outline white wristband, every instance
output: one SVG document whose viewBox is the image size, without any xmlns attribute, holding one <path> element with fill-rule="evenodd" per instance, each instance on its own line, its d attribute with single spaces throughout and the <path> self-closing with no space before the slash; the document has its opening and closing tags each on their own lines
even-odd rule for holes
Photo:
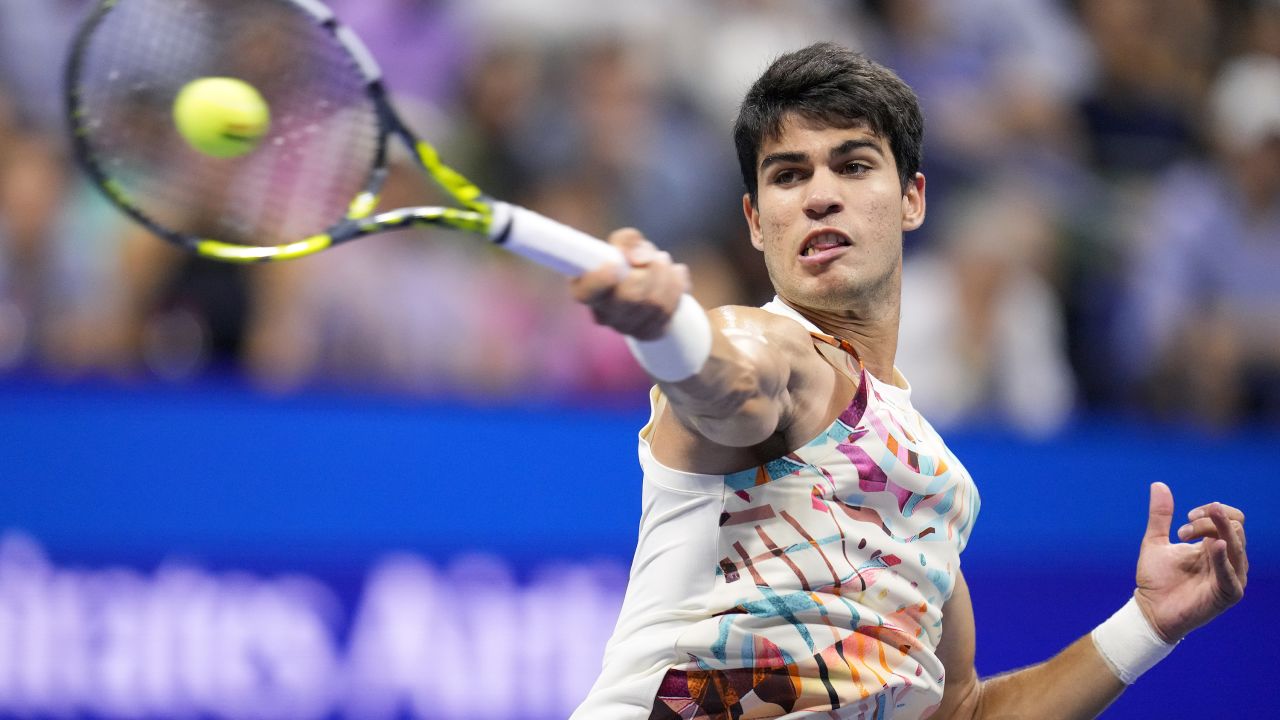
<svg viewBox="0 0 1280 720">
<path fill-rule="evenodd" d="M 1137 678 L 1169 654 L 1176 645 L 1164 642 L 1156 633 L 1137 604 L 1133 597 L 1124 606 L 1092 631 L 1091 636 L 1095 646 L 1101 656 L 1118 678 L 1127 685 L 1133 684 Z"/>
<path fill-rule="evenodd" d="M 710 356 L 713 338 L 710 322 L 704 310 L 690 295 L 684 294 L 663 336 L 654 340 L 638 340 L 629 336 L 625 338 L 633 354 L 644 369 L 654 378 L 660 381 L 673 382 L 685 379 L 697 374 Z"/>
</svg>

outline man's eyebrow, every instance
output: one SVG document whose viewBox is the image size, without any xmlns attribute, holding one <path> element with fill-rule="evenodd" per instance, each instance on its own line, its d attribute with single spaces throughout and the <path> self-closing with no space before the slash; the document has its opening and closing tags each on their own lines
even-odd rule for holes
<svg viewBox="0 0 1280 720">
<path fill-rule="evenodd" d="M 847 140 L 830 150 L 828 158 L 833 159 L 864 148 L 870 149 L 883 157 L 884 154 L 880 144 L 871 139 L 862 138 Z M 801 152 L 790 151 L 767 154 L 760 162 L 759 170 L 763 171 L 772 164 L 803 163 L 809 161 L 808 154 Z"/>
<path fill-rule="evenodd" d="M 805 163 L 808 159 L 807 154 L 802 152 L 780 152 L 767 155 L 762 159 L 759 168 L 762 171 L 771 165 L 783 163 Z"/>
<path fill-rule="evenodd" d="M 883 157 L 884 154 L 880 144 L 870 139 L 850 139 L 833 148 L 830 153 L 830 158 L 835 158 L 852 152 L 859 149 L 868 148 L 874 151 Z"/>
</svg>

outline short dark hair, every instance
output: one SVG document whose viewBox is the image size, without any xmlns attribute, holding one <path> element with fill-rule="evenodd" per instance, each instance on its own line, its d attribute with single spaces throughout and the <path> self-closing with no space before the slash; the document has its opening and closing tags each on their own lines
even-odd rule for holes
<svg viewBox="0 0 1280 720">
<path fill-rule="evenodd" d="M 924 120 L 915 92 L 891 70 L 859 53 L 830 42 L 822 42 L 781 56 L 774 61 L 749 90 L 741 106 L 734 128 L 734 138 L 744 182 L 753 204 L 759 195 L 756 166 L 759 150 L 765 140 L 779 137 L 785 117 L 791 113 L 835 127 L 843 128 L 864 125 L 871 131 L 887 140 L 893 154 L 904 193 L 919 169 L 922 155 Z"/>
</svg>

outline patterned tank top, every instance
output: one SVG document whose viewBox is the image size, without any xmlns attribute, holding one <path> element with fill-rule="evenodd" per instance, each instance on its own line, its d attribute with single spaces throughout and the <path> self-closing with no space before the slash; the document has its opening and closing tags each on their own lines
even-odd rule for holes
<svg viewBox="0 0 1280 720">
<path fill-rule="evenodd" d="M 979 499 L 972 479 L 931 426 L 910 406 L 909 389 L 883 383 L 865 371 L 851 346 L 824 333 L 776 299 L 765 308 L 792 318 L 809 328 L 818 352 L 858 384 L 851 403 L 825 431 L 795 451 L 754 468 L 722 476 L 685 474 L 655 463 L 642 434 L 641 459 L 645 469 L 645 508 L 631 579 L 619 623 L 606 654 L 604 673 L 576 717 L 704 718 L 922 718 L 941 701 L 944 676 L 936 651 L 942 628 L 942 606 L 951 594 L 962 551 L 978 513 Z"/>
</svg>

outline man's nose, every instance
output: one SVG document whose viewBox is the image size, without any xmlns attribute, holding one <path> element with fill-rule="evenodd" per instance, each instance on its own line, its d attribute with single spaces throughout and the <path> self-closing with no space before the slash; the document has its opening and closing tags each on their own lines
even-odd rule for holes
<svg viewBox="0 0 1280 720">
<path fill-rule="evenodd" d="M 812 220 L 819 220 L 842 211 L 843 204 L 834 186 L 834 178 L 827 172 L 818 172 L 812 178 L 808 187 L 808 193 L 804 205 L 804 213 Z"/>
</svg>

